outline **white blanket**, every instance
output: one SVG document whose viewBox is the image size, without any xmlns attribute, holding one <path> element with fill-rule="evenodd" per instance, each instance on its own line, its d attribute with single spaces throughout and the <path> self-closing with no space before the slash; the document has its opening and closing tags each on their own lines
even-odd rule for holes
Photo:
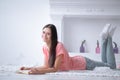
<svg viewBox="0 0 120 80">
<path fill-rule="evenodd" d="M 100 67 L 93 70 L 81 70 L 65 71 L 61 72 L 49 73 L 42 75 L 36 75 L 20 74 L 16 73 L 16 70 L 18 70 L 20 66 L 15 66 L 11 65 L 3 66 L 4 65 L 0 66 L 0 80 L 120 80 L 120 70 L 113 70 L 106 67 Z"/>
<path fill-rule="evenodd" d="M 72 76 L 70 75 L 81 76 L 94 76 L 98 77 L 96 76 L 103 77 L 120 77 L 120 70 L 113 70 L 106 67 L 98 67 L 94 70 L 76 70 L 63 72 L 49 73 L 47 74 L 58 75 L 65 75 Z"/>
</svg>

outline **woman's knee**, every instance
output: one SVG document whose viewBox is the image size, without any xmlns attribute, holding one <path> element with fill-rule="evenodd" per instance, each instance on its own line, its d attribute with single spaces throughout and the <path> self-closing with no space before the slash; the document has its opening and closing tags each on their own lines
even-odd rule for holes
<svg viewBox="0 0 120 80">
<path fill-rule="evenodd" d="M 108 66 L 112 69 L 116 69 L 116 65 L 114 64 L 112 64 Z"/>
</svg>

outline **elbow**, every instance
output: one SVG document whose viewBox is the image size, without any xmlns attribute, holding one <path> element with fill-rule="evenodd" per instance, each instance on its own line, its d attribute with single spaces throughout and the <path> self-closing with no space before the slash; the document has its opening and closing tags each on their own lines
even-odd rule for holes
<svg viewBox="0 0 120 80">
<path fill-rule="evenodd" d="M 56 72 L 60 69 L 55 68 L 54 68 L 53 72 Z"/>
</svg>

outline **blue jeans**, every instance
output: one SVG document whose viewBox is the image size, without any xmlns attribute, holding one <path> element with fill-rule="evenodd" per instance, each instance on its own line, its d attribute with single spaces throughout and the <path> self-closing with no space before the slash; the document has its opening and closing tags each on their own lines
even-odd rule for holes
<svg viewBox="0 0 120 80">
<path fill-rule="evenodd" d="M 113 49 L 112 43 L 112 39 L 109 35 L 108 38 L 104 40 L 102 40 L 101 50 L 102 48 L 101 54 L 102 62 L 95 61 L 85 57 L 86 61 L 86 69 L 88 70 L 92 70 L 96 67 L 110 67 L 111 69 L 115 69 L 116 67 L 116 63 L 114 54 Z"/>
</svg>

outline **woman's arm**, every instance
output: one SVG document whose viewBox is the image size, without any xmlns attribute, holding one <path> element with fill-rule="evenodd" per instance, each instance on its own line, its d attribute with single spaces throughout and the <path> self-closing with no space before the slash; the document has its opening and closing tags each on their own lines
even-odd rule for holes
<svg viewBox="0 0 120 80">
<path fill-rule="evenodd" d="M 49 67 L 48 64 L 48 62 L 45 56 L 44 58 L 44 65 L 39 67 L 34 67 L 36 66 L 31 67 L 27 67 L 23 66 L 19 69 L 22 70 L 27 70 L 36 69 L 34 68 L 39 69 L 45 69 Z"/>
<path fill-rule="evenodd" d="M 24 67 L 24 66 L 19 69 L 21 70 L 29 70 L 35 68 L 44 69 L 49 68 L 47 66 L 43 66 L 37 67 Z"/>
<path fill-rule="evenodd" d="M 62 60 L 63 58 L 63 54 L 62 54 L 58 56 L 57 55 L 55 62 L 54 67 L 50 68 L 49 67 L 45 68 L 35 67 L 37 68 L 31 68 L 29 72 L 29 74 L 42 74 L 47 73 L 54 72 L 58 71 L 59 68 Z"/>
</svg>

